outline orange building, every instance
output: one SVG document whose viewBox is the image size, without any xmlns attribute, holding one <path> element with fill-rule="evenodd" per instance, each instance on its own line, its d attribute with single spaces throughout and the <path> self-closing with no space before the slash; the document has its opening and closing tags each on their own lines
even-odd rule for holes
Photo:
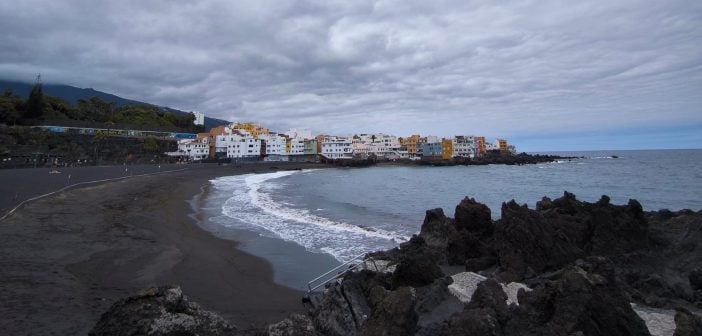
<svg viewBox="0 0 702 336">
<path fill-rule="evenodd" d="M 479 156 L 483 155 L 486 151 L 486 146 L 485 137 L 481 136 L 478 136 L 474 137 L 476 151 L 476 155 Z"/>
<path fill-rule="evenodd" d="M 420 143 L 420 139 L 421 139 L 420 135 L 412 135 L 410 136 L 405 138 L 401 138 L 400 141 L 400 145 L 405 147 L 410 157 L 414 157 L 418 155 L 418 151 Z"/>
<path fill-rule="evenodd" d="M 317 153 L 322 153 L 322 144 L 324 141 L 324 139 L 329 135 L 321 134 L 320 134 L 315 137 L 317 150 Z"/>
<path fill-rule="evenodd" d="M 215 158 L 215 153 L 216 137 L 225 134 L 225 126 L 217 126 L 219 127 L 212 128 L 209 133 L 198 133 L 198 139 L 205 138 L 207 139 L 208 148 L 209 152 L 209 158 Z"/>
<path fill-rule="evenodd" d="M 442 139 L 442 159 L 444 160 L 448 160 L 452 159 L 453 153 L 453 144 L 452 139 Z"/>
</svg>

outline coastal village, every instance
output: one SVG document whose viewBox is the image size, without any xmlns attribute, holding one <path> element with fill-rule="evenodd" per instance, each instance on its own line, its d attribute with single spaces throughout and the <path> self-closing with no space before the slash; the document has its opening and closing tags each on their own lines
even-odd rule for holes
<svg viewBox="0 0 702 336">
<path fill-rule="evenodd" d="M 314 135 L 307 129 L 291 129 L 283 133 L 274 132 L 258 124 L 250 122 L 238 122 L 213 128 L 208 133 L 199 133 L 189 138 L 178 140 L 178 150 L 165 154 L 188 161 L 197 161 L 215 159 L 282 161 L 310 161 L 320 157 L 327 159 L 373 159 L 396 160 L 401 159 L 420 160 L 450 160 L 454 158 L 475 158 L 492 151 L 514 154 L 517 150 L 504 139 L 498 139 L 490 143 L 484 136 L 468 135 L 458 135 L 451 138 L 440 138 L 436 136 L 422 136 L 418 134 L 402 137 L 380 133 L 376 134 L 355 134 L 347 136 L 336 136 L 324 134 Z M 195 123 L 202 121 L 202 114 L 196 114 Z"/>
</svg>

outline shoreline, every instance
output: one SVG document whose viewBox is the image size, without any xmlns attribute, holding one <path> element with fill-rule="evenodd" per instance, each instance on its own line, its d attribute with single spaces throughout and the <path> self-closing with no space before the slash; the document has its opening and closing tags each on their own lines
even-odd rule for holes
<svg viewBox="0 0 702 336">
<path fill-rule="evenodd" d="M 334 267 L 342 263 L 327 253 L 310 251 L 305 247 L 296 242 L 283 239 L 267 229 L 254 226 L 222 213 L 222 205 L 230 196 L 215 191 L 213 185 L 209 183 L 203 187 L 200 193 L 192 198 L 191 204 L 196 207 L 194 216 L 199 227 L 219 238 L 231 241 L 236 241 L 238 249 L 263 259 L 273 266 L 273 280 L 276 284 L 301 291 L 308 291 L 307 283 L 312 279 Z"/>
<path fill-rule="evenodd" d="M 0 328 L 11 334 L 86 334 L 114 302 L 152 286 L 174 284 L 181 286 L 186 294 L 205 309 L 217 312 L 242 330 L 249 330 L 283 319 L 290 313 L 303 311 L 302 292 L 273 283 L 273 265 L 264 259 L 240 250 L 237 242 L 221 238 L 201 227 L 196 221 L 204 219 L 192 206 L 202 201 L 202 193 L 209 180 L 216 177 L 261 172 L 265 169 L 296 169 L 310 165 L 270 163 L 265 165 L 217 166 L 194 167 L 185 171 L 138 177 L 69 189 L 26 204 L 0 223 L 0 284 L 4 289 L 0 295 Z M 24 180 L 28 185 L 39 181 Z"/>
</svg>

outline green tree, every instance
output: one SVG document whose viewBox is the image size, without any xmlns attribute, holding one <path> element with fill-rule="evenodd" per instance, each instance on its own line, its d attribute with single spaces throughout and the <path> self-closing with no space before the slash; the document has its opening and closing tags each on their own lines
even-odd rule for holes
<svg viewBox="0 0 702 336">
<path fill-rule="evenodd" d="M 71 111 L 73 108 L 70 104 L 63 100 L 59 98 L 47 95 L 45 95 L 44 100 L 44 110 L 43 115 L 45 119 L 70 119 L 72 115 L 75 115 L 75 112 Z"/>
<path fill-rule="evenodd" d="M 6 90 L 0 97 L 0 123 L 5 123 L 11 125 L 15 125 L 17 121 L 22 115 L 21 110 L 23 101 L 20 97 L 13 94 L 11 90 Z"/>
<path fill-rule="evenodd" d="M 42 115 L 44 107 L 44 102 L 43 91 L 41 82 L 37 82 L 32 88 L 29 94 L 26 105 L 26 110 L 24 116 L 29 119 L 39 119 Z"/>
<path fill-rule="evenodd" d="M 157 142 L 154 138 L 144 138 L 142 145 L 145 152 L 152 153 L 158 151 L 159 146 Z"/>
<path fill-rule="evenodd" d="M 106 102 L 97 97 L 92 97 L 88 100 L 78 99 L 78 108 L 79 114 L 84 116 L 85 120 L 97 122 L 105 122 L 109 121 L 113 118 L 114 110 L 115 110 L 113 102 Z"/>
</svg>

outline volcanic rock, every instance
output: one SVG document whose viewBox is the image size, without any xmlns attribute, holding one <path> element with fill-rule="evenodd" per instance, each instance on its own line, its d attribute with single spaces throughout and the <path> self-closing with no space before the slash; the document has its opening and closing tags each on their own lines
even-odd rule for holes
<svg viewBox="0 0 702 336">
<path fill-rule="evenodd" d="M 456 207 L 455 212 L 455 225 L 457 230 L 465 230 L 479 237 L 487 237 L 492 236 L 494 228 L 494 224 L 491 217 L 491 211 L 486 205 L 477 202 L 472 198 L 465 197 Z"/>
<path fill-rule="evenodd" d="M 415 236 L 408 242 L 401 245 L 400 250 L 401 251 L 395 272 L 393 274 L 393 287 L 398 288 L 404 286 L 421 287 L 429 284 L 436 279 L 443 277 L 443 273 L 437 262 L 438 257 L 427 245 L 422 238 Z"/>
<path fill-rule="evenodd" d="M 112 305 L 109 311 L 103 314 L 95 326 L 89 333 L 94 336 L 105 335 L 173 335 L 232 335 L 236 329 L 215 313 L 203 310 L 195 303 L 188 300 L 179 287 L 175 286 L 163 286 L 156 288 L 151 288 L 138 294 L 119 301 Z"/>
<path fill-rule="evenodd" d="M 414 334 L 418 318 L 414 309 L 416 301 L 416 297 L 415 290 L 410 287 L 402 287 L 389 293 L 375 309 L 361 330 L 360 335 L 367 336 L 385 335 L 389 336 L 398 335 L 396 336 L 410 335 Z"/>
<path fill-rule="evenodd" d="M 617 285 L 611 264 L 604 258 L 591 258 L 577 266 L 568 266 L 557 280 L 547 282 L 530 292 L 522 292 L 519 298 L 520 304 L 512 314 L 504 329 L 505 335 L 571 335 L 575 334 L 588 335 L 649 335 L 645 324 L 635 313 Z"/>
<path fill-rule="evenodd" d="M 702 319 L 698 316 L 697 316 L 682 308 L 678 308 L 676 312 L 675 319 L 676 327 L 675 331 L 674 336 L 697 336 L 702 335 Z"/>
<path fill-rule="evenodd" d="M 319 336 L 315 329 L 312 321 L 309 316 L 301 314 L 293 314 L 278 323 L 268 325 L 265 331 L 265 336 Z"/>
<path fill-rule="evenodd" d="M 689 275 L 688 277 L 690 285 L 693 290 L 702 290 L 702 268 L 697 268 L 693 270 L 692 270 Z"/>
</svg>

